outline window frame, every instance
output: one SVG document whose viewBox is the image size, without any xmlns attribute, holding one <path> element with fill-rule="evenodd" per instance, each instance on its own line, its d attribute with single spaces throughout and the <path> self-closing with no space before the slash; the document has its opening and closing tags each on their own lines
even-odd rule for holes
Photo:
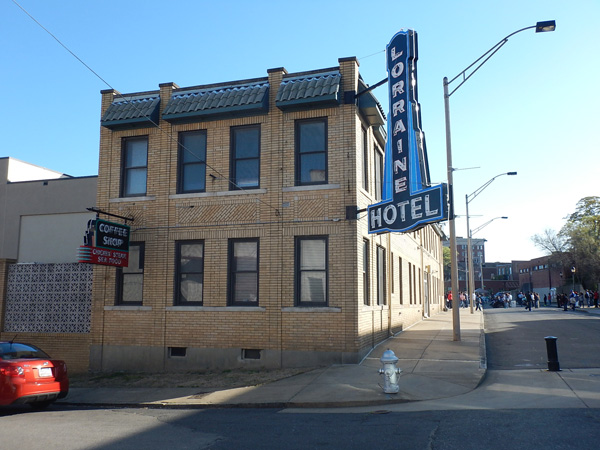
<svg viewBox="0 0 600 450">
<path fill-rule="evenodd" d="M 201 130 L 183 131 L 178 133 L 178 139 L 177 143 L 178 147 L 178 161 L 177 184 L 177 194 L 206 192 L 206 170 L 207 148 L 207 130 L 203 129 Z M 184 162 L 184 152 L 191 151 L 183 142 L 184 138 L 192 135 L 199 135 L 204 137 L 204 160 L 202 161 Z M 201 166 L 204 188 L 202 189 L 185 189 L 185 169 L 191 166 Z"/>
<path fill-rule="evenodd" d="M 295 263 L 294 272 L 295 280 L 294 284 L 295 288 L 295 305 L 298 307 L 328 307 L 329 303 L 329 236 L 325 235 L 312 235 L 310 236 L 296 236 L 294 249 L 295 257 Z M 302 274 L 307 271 L 316 272 L 321 272 L 325 275 L 324 279 L 325 283 L 324 292 L 324 302 L 314 302 L 302 301 Z M 308 269 L 302 270 L 301 265 L 302 257 L 301 250 L 303 241 L 321 241 L 325 243 L 324 254 L 324 269 Z"/>
<path fill-rule="evenodd" d="M 230 132 L 230 174 L 232 182 L 230 185 L 230 190 L 256 189 L 260 188 L 260 179 L 261 147 L 261 128 L 260 124 L 254 124 L 250 125 L 238 126 L 231 127 Z M 251 157 L 236 157 L 237 143 L 237 131 L 251 130 L 255 128 L 258 132 L 257 141 L 257 156 Z M 255 159 L 257 163 L 256 184 L 248 185 L 240 185 L 238 181 L 238 170 L 237 163 L 243 161 L 254 161 Z"/>
<path fill-rule="evenodd" d="M 384 159 L 384 154 L 376 146 L 374 153 L 374 191 L 374 196 L 377 201 L 381 201 L 383 197 Z"/>
<path fill-rule="evenodd" d="M 403 267 L 403 261 L 402 257 L 398 257 L 398 269 L 399 279 L 398 283 L 399 287 L 399 302 L 402 306 L 404 304 L 403 297 Z"/>
<path fill-rule="evenodd" d="M 362 155 L 363 165 L 362 188 L 367 192 L 369 192 L 369 155 L 370 155 L 368 143 L 368 136 L 367 129 L 363 126 L 361 126 Z"/>
<path fill-rule="evenodd" d="M 175 281 L 174 286 L 175 290 L 174 297 L 174 306 L 203 306 L 204 290 L 205 256 L 205 240 L 181 240 L 176 242 L 175 257 Z M 182 247 L 185 245 L 202 245 L 202 256 L 201 271 L 182 271 Z M 190 301 L 182 299 L 182 276 L 186 274 L 192 274 L 201 275 L 202 292 L 200 301 Z"/>
<path fill-rule="evenodd" d="M 384 306 L 387 304 L 386 291 L 386 269 L 386 249 L 378 244 L 377 247 L 376 255 L 377 279 L 377 306 Z"/>
<path fill-rule="evenodd" d="M 318 118 L 295 120 L 295 186 L 307 186 L 328 184 L 329 180 L 328 165 L 328 120 L 326 116 Z M 316 123 L 323 123 L 323 150 L 302 152 L 301 128 L 305 125 L 315 124 Z M 322 154 L 324 158 L 324 180 L 302 182 L 302 156 L 311 155 L 320 155 Z"/>
<path fill-rule="evenodd" d="M 121 138 L 121 172 L 120 197 L 133 197 L 146 196 L 147 194 L 148 182 L 147 184 L 148 176 L 148 164 L 149 142 L 149 136 L 146 135 L 142 136 L 134 136 Z M 128 151 L 132 149 L 128 145 L 129 143 L 143 141 L 146 143 L 145 165 L 137 165 L 128 166 L 127 161 Z M 127 187 L 128 181 L 130 181 L 133 171 L 139 171 L 143 169 L 144 170 L 145 184 L 143 192 L 130 192 Z"/>
<path fill-rule="evenodd" d="M 259 290 L 260 278 L 259 268 L 260 268 L 260 238 L 233 238 L 228 240 L 228 287 L 227 298 L 228 306 L 259 306 L 259 300 L 260 294 Z M 250 242 L 256 243 L 256 263 L 255 270 L 236 270 L 235 263 L 235 244 L 240 243 L 247 243 Z M 256 300 L 252 301 L 235 301 L 236 284 L 238 274 L 242 274 L 245 273 L 256 273 L 256 284 L 255 288 L 256 296 Z"/>
<path fill-rule="evenodd" d="M 145 242 L 130 242 L 129 247 L 130 257 L 131 255 L 131 247 L 139 247 L 139 252 L 138 269 L 142 272 L 125 272 L 125 269 L 130 268 L 116 267 L 116 285 L 115 304 L 118 306 L 143 306 L 144 275 L 145 271 L 144 267 L 145 263 Z M 141 300 L 129 301 L 123 299 L 124 289 L 124 283 L 127 276 L 132 275 L 141 275 L 142 280 L 141 293 Z M 129 262 L 131 265 L 131 258 L 129 258 Z"/>
<path fill-rule="evenodd" d="M 363 304 L 366 306 L 370 306 L 371 303 L 370 298 L 370 241 L 367 239 L 363 239 L 363 269 L 362 273 L 363 285 Z"/>
</svg>

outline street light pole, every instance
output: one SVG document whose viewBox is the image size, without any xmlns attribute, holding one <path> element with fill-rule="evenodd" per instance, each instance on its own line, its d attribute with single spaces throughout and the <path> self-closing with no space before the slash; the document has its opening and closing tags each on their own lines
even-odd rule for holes
<svg viewBox="0 0 600 450">
<path fill-rule="evenodd" d="M 472 231 L 467 224 L 468 241 L 469 251 L 468 249 L 469 260 L 468 258 L 469 264 L 469 295 L 472 296 L 474 287 L 474 279 L 473 275 L 474 269 L 473 270 L 471 239 L 474 234 L 479 231 L 492 222 L 498 219 L 509 219 L 505 215 L 500 217 L 496 217 L 488 221 L 474 230 Z M 480 264 L 481 286 L 483 291 L 483 276 L 482 261 L 480 258 Z M 473 308 L 471 304 L 471 312 L 473 315 Z M 467 204 L 467 212 L 468 210 L 468 202 Z M 488 182 L 486 186 L 490 183 Z M 467 220 L 468 222 L 468 215 Z"/>
<path fill-rule="evenodd" d="M 470 313 L 474 314 L 472 297 L 474 291 L 473 262 L 473 258 L 472 243 L 471 239 L 472 235 L 469 224 L 469 203 L 476 197 L 497 178 L 504 175 L 508 175 L 510 176 L 517 175 L 517 172 L 508 172 L 497 175 L 469 195 L 465 195 L 466 205 L 467 227 L 467 243 L 468 247 L 467 251 L 468 259 L 468 292 L 470 304 Z"/>
<path fill-rule="evenodd" d="M 461 341 L 460 330 L 460 323 L 457 281 L 458 283 L 458 267 L 457 260 L 456 237 L 453 192 L 453 171 L 451 143 L 449 100 L 450 95 L 448 91 L 449 82 L 446 76 L 443 80 L 444 92 L 445 116 L 446 140 L 447 170 L 449 205 L 449 224 L 450 242 L 451 264 L 451 282 L 452 304 L 453 328 L 453 341 Z"/>
<path fill-rule="evenodd" d="M 453 315 L 453 341 L 460 341 L 460 327 L 459 308 L 456 307 L 457 303 L 458 293 L 457 283 L 458 279 L 457 254 L 454 210 L 453 175 L 453 171 L 451 145 L 450 120 L 449 99 L 452 94 L 460 87 L 507 42 L 508 38 L 520 32 L 528 29 L 535 28 L 536 32 L 549 32 L 555 30 L 555 21 L 551 21 L 539 22 L 534 26 L 524 28 L 511 33 L 485 53 L 451 80 L 449 81 L 447 77 L 443 78 L 445 113 L 446 139 L 447 167 L 448 181 L 449 221 L 451 264 L 451 290 L 453 297 L 452 313 Z M 449 85 L 462 75 L 463 81 L 449 93 Z M 466 73 L 467 71 L 477 64 L 479 63 L 467 77 Z"/>
</svg>

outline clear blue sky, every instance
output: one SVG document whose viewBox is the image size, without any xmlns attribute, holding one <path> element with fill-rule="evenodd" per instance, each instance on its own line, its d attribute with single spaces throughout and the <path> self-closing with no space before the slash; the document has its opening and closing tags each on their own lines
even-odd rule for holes
<svg viewBox="0 0 600 450">
<path fill-rule="evenodd" d="M 232 0 L 217 2 L 182 0 L 19 0 L 19 4 L 108 83 L 109 87 L 64 49 L 10 0 L 0 0 L 0 41 L 2 45 L 0 122 L 2 131 L 1 156 L 9 156 L 75 176 L 96 175 L 98 168 L 100 90 L 112 87 L 124 94 L 158 89 L 158 83 L 175 82 L 181 87 L 266 76 L 268 69 L 284 66 L 290 73 L 336 66 L 340 57 L 357 56 L 364 81 L 372 85 L 386 77 L 384 48 L 399 29 L 415 29 L 419 37 L 419 97 L 433 183 L 447 181 L 442 78 L 452 78 L 505 36 L 538 21 L 554 19 L 557 23 L 556 32 L 535 34 L 532 29 L 516 35 L 450 99 L 454 168 L 479 168 L 454 172 L 456 213 L 465 215 L 465 197 L 497 174 L 517 170 L 518 177 L 501 176 L 470 204 L 472 230 L 497 216 L 508 216 L 509 220 L 496 220 L 474 236 L 487 239 L 487 261 L 526 259 L 544 255 L 531 244 L 530 237 L 548 228 L 559 230 L 581 197 L 600 195 L 600 140 L 597 133 L 600 101 L 600 43 L 596 23 L 600 18 L 600 0 L 410 1 L 315 1 L 289 2 Z M 457 236 L 467 236 L 464 218 L 457 219 Z M 388 105 L 386 88 L 375 91 L 385 109 Z"/>
</svg>

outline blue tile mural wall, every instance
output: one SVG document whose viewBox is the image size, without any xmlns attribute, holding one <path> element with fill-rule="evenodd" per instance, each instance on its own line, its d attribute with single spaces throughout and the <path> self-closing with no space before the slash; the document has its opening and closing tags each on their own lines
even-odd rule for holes
<svg viewBox="0 0 600 450">
<path fill-rule="evenodd" d="M 93 267 L 88 264 L 70 263 L 59 264 L 12 264 L 8 269 L 7 291 L 5 305 L 4 332 L 64 333 L 90 333 L 91 317 L 92 280 Z"/>
</svg>

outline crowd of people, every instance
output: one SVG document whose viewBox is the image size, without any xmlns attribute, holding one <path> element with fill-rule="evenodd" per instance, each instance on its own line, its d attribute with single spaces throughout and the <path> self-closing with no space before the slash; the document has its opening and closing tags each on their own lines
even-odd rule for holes
<svg viewBox="0 0 600 450">
<path fill-rule="evenodd" d="M 479 294 L 473 294 L 473 301 L 477 310 L 481 310 L 484 303 L 488 303 L 495 308 L 507 308 L 517 306 L 521 306 L 530 311 L 534 308 L 540 308 L 542 300 L 544 306 L 551 306 L 554 299 L 558 307 L 562 307 L 565 311 L 570 307 L 573 311 L 577 308 L 599 308 L 600 295 L 598 291 L 587 290 L 580 292 L 572 290 L 570 295 L 562 293 L 557 294 L 553 300 L 552 294 L 544 294 L 543 301 L 538 292 L 519 292 L 513 302 L 513 295 L 509 292 L 503 292 L 495 294 L 491 300 Z M 470 306 L 469 298 L 467 292 L 459 292 L 459 308 L 465 308 Z M 451 310 L 453 301 L 452 292 L 447 295 L 446 304 L 447 308 Z"/>
<path fill-rule="evenodd" d="M 572 290 L 569 296 L 565 294 L 559 294 L 557 300 L 558 306 L 563 308 L 566 312 L 569 306 L 573 310 L 579 307 L 584 308 L 587 306 L 589 308 L 593 307 L 598 308 L 600 296 L 597 290 L 593 291 L 587 290 L 580 292 Z"/>
<path fill-rule="evenodd" d="M 467 292 L 459 292 L 459 308 L 466 308 L 470 306 L 470 303 Z M 476 305 L 476 310 L 482 310 L 483 303 L 484 301 L 483 297 L 479 294 L 473 293 L 473 303 L 475 307 Z M 449 292 L 446 299 L 446 307 L 451 310 L 452 307 L 453 299 L 452 292 Z"/>
</svg>

